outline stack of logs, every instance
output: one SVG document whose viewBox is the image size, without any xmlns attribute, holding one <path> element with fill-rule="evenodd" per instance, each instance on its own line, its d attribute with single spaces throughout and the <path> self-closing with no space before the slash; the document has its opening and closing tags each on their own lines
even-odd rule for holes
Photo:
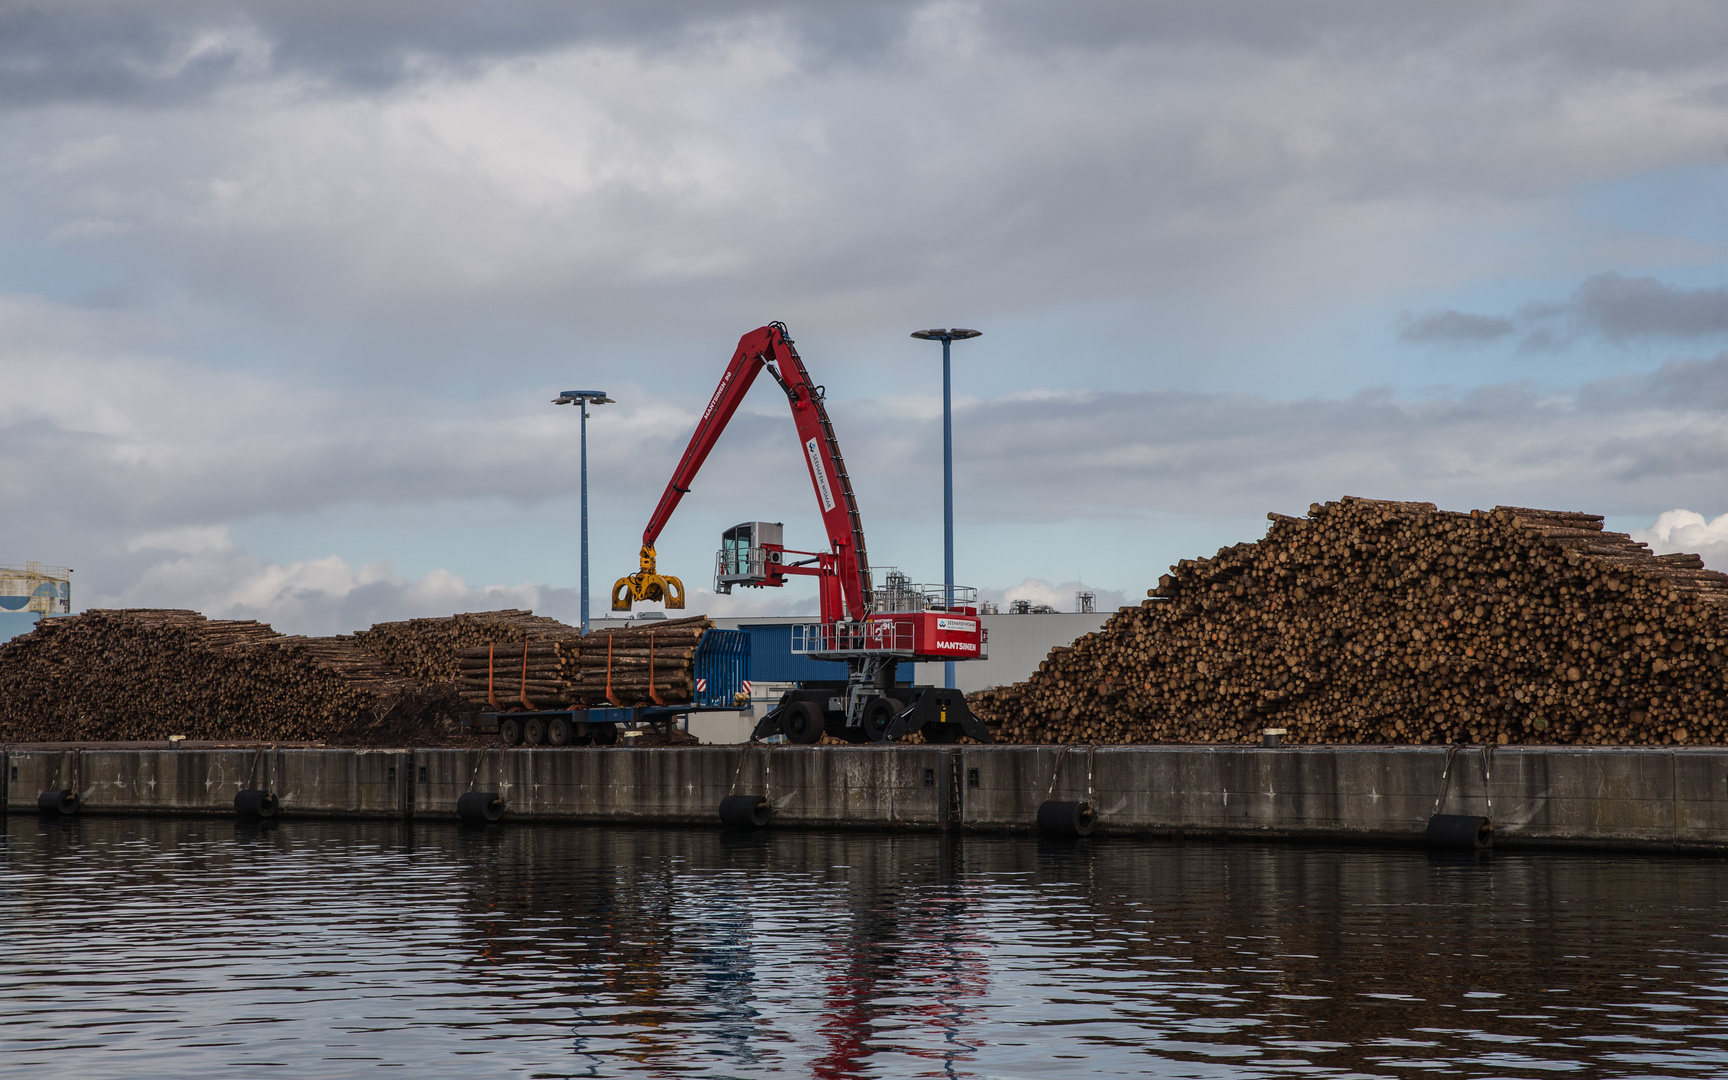
<svg viewBox="0 0 1728 1080">
<path fill-rule="evenodd" d="M 581 629 L 519 608 L 376 624 L 354 634 L 354 641 L 400 672 L 427 683 L 456 683 L 462 679 L 462 657 L 475 647 L 528 642 L 540 643 L 580 637 Z"/>
<path fill-rule="evenodd" d="M 31 632 L 0 645 L 0 741 L 215 739 L 364 742 L 386 740 L 421 731 L 443 711 L 457 708 L 452 695 L 397 673 L 351 639 L 284 636 L 258 621 L 210 620 L 190 610 L 94 610 L 79 615 L 42 619 Z"/>
<path fill-rule="evenodd" d="M 1028 681 L 968 698 L 1005 741 L 1052 742 L 1254 741 L 1265 728 L 1286 728 L 1284 741 L 1301 743 L 1686 744 L 1727 742 L 1728 580 L 1691 555 L 1656 555 L 1624 534 L 1603 531 L 1601 516 L 1510 507 L 1466 513 L 1440 512 L 1431 504 L 1348 499 L 1311 507 L 1305 520 L 1274 514 L 1266 538 L 1173 566 L 1141 606 L 1121 609 L 1100 631 L 1052 653 Z"/>
<path fill-rule="evenodd" d="M 694 654 L 702 636 L 713 624 L 701 616 L 576 636 L 495 642 L 460 649 L 461 699 L 475 709 L 540 709 L 557 707 L 688 702 L 694 691 Z"/>
</svg>

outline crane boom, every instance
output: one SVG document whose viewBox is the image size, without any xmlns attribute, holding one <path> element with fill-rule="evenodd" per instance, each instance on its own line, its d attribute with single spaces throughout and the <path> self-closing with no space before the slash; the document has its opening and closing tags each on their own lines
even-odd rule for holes
<svg viewBox="0 0 1728 1080">
<path fill-rule="evenodd" d="M 861 519 L 854 493 L 824 402 L 823 388 L 813 383 L 782 323 L 774 322 L 743 335 L 643 533 L 639 574 L 619 580 L 614 589 L 613 609 L 628 610 L 632 600 L 663 600 L 668 607 L 683 607 L 682 581 L 656 573 L 656 541 L 761 370 L 766 368 L 786 394 L 836 566 L 840 597 L 822 589 L 823 619 L 866 619 L 871 605 L 872 583 Z"/>
</svg>

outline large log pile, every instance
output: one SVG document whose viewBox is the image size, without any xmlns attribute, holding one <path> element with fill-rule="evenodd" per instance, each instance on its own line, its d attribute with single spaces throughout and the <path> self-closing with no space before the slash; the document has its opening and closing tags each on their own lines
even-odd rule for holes
<svg viewBox="0 0 1728 1080">
<path fill-rule="evenodd" d="M 161 740 L 175 735 L 194 740 L 324 741 L 354 744 L 405 740 L 437 742 L 458 738 L 452 716 L 496 705 L 503 709 L 686 702 L 692 699 L 694 652 L 712 621 L 699 617 L 583 636 L 578 628 L 519 609 L 382 623 L 349 637 L 311 638 L 283 635 L 256 621 L 211 620 L 190 610 L 98 610 L 42 621 L 30 632 L 0 646 L 0 741 Z"/>
<path fill-rule="evenodd" d="M 1437 511 L 1432 504 L 1348 499 L 1311 507 L 1305 520 L 1274 514 L 1266 538 L 1173 566 L 1141 606 L 1121 609 L 1100 631 L 1054 651 L 1027 682 L 968 698 L 1005 741 L 1056 742 L 1250 741 L 1268 727 L 1288 729 L 1284 740 L 1302 743 L 1542 743 L 1627 744 L 1720 743 L 1727 740 L 1728 579 L 1689 554 L 1656 556 L 1624 534 L 1604 532 L 1600 516 L 1509 507 L 1463 513 Z"/>
<path fill-rule="evenodd" d="M 282 635 L 256 621 L 210 620 L 190 610 L 94 610 L 82 614 L 41 620 L 31 632 L 0 645 L 0 741 L 158 740 L 180 735 L 188 739 L 377 742 L 425 733 L 440 715 L 458 708 L 449 688 L 431 688 L 390 668 L 350 638 L 312 638 Z"/>
<path fill-rule="evenodd" d="M 713 626 L 708 618 L 700 616 L 614 630 L 601 630 L 588 635 L 484 643 L 463 648 L 458 655 L 462 701 L 472 709 L 535 709 L 576 705 L 633 704 L 690 702 L 694 689 L 694 654 L 703 634 Z"/>
</svg>

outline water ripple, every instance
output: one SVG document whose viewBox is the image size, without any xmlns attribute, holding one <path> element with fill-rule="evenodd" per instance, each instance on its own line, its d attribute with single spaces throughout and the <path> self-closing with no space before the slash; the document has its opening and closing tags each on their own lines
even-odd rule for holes
<svg viewBox="0 0 1728 1080">
<path fill-rule="evenodd" d="M 421 1077 L 523 1076 L 1092 1078 L 1131 1075 L 1237 1080 L 1267 1077 L 1692 1077 L 1728 1074 L 1728 877 L 1720 860 L 1533 854 L 1444 861 L 1417 852 L 1117 841 L 1054 845 L 1009 838 L 793 833 L 729 836 L 717 832 L 530 826 L 476 830 L 421 824 L 287 821 L 263 828 L 215 820 L 94 818 L 57 821 L 13 815 L 0 835 L 0 1058 L 11 1072 L 99 1077 L 367 1076 L 398 1067 Z"/>
</svg>

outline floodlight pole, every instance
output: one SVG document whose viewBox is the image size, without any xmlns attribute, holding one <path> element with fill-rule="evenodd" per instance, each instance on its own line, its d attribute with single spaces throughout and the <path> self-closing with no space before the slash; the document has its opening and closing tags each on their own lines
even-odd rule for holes
<svg viewBox="0 0 1728 1080">
<path fill-rule="evenodd" d="M 942 340 L 943 368 L 943 450 L 944 472 L 944 566 L 945 603 L 951 610 L 953 603 L 954 571 L 954 530 L 951 403 L 951 336 L 943 336 Z M 953 687 L 953 661 L 947 661 L 947 687 Z"/>
<path fill-rule="evenodd" d="M 912 337 L 927 340 L 938 340 L 942 343 L 943 357 L 943 451 L 944 473 L 944 601 L 947 608 L 952 609 L 954 597 L 954 531 L 952 445 L 951 342 L 979 336 L 979 331 L 955 328 L 913 332 Z M 953 689 L 955 678 L 954 660 L 944 662 L 946 688 Z"/>
<path fill-rule="evenodd" d="M 586 422 L 589 416 L 586 408 L 591 404 L 607 404 L 615 402 L 602 391 L 563 391 L 553 404 L 577 404 L 581 415 L 580 426 L 580 621 L 582 634 L 586 635 L 590 630 L 589 581 L 589 515 Z"/>
<path fill-rule="evenodd" d="M 588 417 L 586 399 L 578 403 L 581 416 L 580 423 L 580 625 L 583 636 L 589 632 L 590 613 L 589 542 L 589 508 L 586 424 Z"/>
</svg>

